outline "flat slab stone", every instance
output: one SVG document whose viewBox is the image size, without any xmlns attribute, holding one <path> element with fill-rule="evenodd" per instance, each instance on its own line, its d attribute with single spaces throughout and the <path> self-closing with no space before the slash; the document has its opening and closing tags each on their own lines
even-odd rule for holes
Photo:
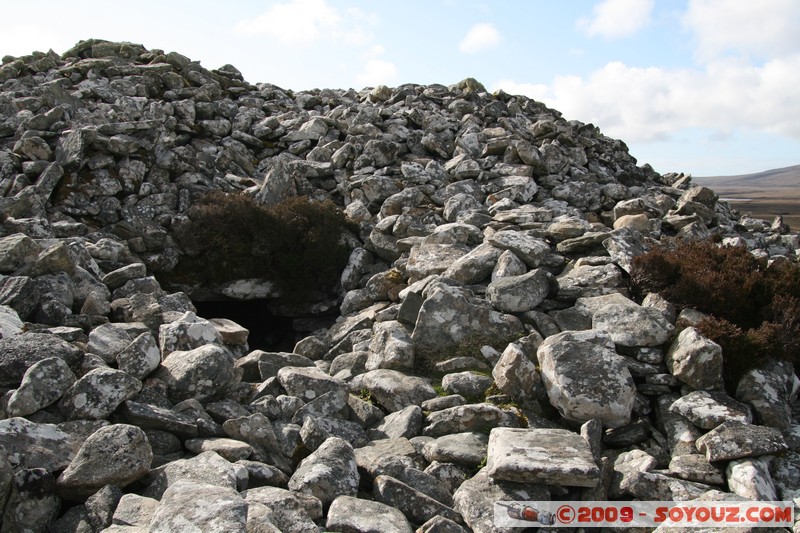
<svg viewBox="0 0 800 533">
<path fill-rule="evenodd" d="M 669 408 L 671 412 L 679 414 L 685 417 L 698 427 L 705 429 L 711 429 L 727 421 L 734 421 L 748 424 L 752 422 L 752 416 L 748 406 L 737 401 L 722 392 L 694 391 L 676 400 Z"/>
<path fill-rule="evenodd" d="M 528 482 L 557 485 L 595 487 L 599 483 L 600 472 L 587 443 L 580 435 L 567 430 L 555 429 L 534 429 L 494 428 L 490 434 L 488 448 L 487 473 L 492 479 L 519 482 Z"/>
<path fill-rule="evenodd" d="M 760 456 L 786 450 L 788 447 L 780 431 L 774 428 L 736 422 L 725 422 L 696 440 L 696 447 L 701 453 L 705 453 L 709 462 L 726 461 L 739 458 Z"/>
</svg>

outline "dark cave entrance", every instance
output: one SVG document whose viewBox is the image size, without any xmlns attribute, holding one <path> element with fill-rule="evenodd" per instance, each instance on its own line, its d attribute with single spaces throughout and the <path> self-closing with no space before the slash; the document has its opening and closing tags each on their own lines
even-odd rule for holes
<svg viewBox="0 0 800 533">
<path fill-rule="evenodd" d="M 294 326 L 294 318 L 275 315 L 270 308 L 270 300 L 263 299 L 243 300 L 229 300 L 192 301 L 197 309 L 197 315 L 205 319 L 218 318 L 223 318 L 231 320 L 249 330 L 248 343 L 250 350 L 279 351 L 291 352 L 300 337 Z"/>
</svg>

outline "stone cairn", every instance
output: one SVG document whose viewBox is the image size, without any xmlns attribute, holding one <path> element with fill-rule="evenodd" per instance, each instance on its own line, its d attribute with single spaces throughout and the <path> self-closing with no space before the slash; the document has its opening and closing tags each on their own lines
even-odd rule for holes
<svg viewBox="0 0 800 533">
<path fill-rule="evenodd" d="M 694 239 L 716 236 L 772 260 L 795 260 L 800 241 L 782 225 L 738 216 L 713 193 L 680 174 L 660 175 L 630 156 L 625 144 L 525 97 L 489 93 L 477 82 L 292 93 L 272 85 L 247 83 L 232 65 L 211 71 L 182 55 L 127 43 L 87 40 L 60 56 L 52 52 L 4 58 L 0 70 L 0 493 L 1 531 L 452 532 L 505 531 L 493 525 L 493 502 L 506 500 L 789 500 L 800 497 L 800 425 L 796 400 L 799 384 L 792 367 L 777 362 L 747 373 L 732 398 L 721 387 L 721 348 L 694 329 L 701 315 L 650 293 L 640 305 L 628 296 L 624 279 L 634 257 L 665 236 Z M 197 317 L 190 290 L 171 292 L 154 275 L 172 270 L 182 255 L 171 234 L 198 196 L 213 189 L 251 195 L 266 205 L 297 194 L 334 201 L 361 230 L 340 282 L 337 321 L 299 340 L 291 353 L 248 349 L 248 331 L 232 321 Z M 253 285 L 242 280 L 234 297 L 247 298 Z"/>
</svg>

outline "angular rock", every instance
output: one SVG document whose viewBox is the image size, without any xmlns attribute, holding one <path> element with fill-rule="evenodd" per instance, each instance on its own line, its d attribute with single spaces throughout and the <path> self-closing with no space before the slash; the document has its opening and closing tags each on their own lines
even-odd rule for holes
<svg viewBox="0 0 800 533">
<path fill-rule="evenodd" d="M 159 328 L 159 347 L 162 353 L 162 357 L 167 358 L 173 351 L 190 351 L 210 343 L 217 343 L 222 344 L 221 336 L 212 323 L 207 320 L 197 317 L 193 312 L 186 312 L 178 319 L 167 324 L 162 324 Z"/>
<path fill-rule="evenodd" d="M 161 365 L 154 375 L 165 383 L 167 387 L 167 395 L 173 403 L 189 399 L 206 400 L 217 394 L 223 394 L 236 383 L 237 374 L 234 368 L 234 359 L 228 350 L 218 345 L 207 344 L 189 351 L 175 351 L 166 356 Z"/>
<path fill-rule="evenodd" d="M 71 435 L 63 431 L 57 426 L 53 424 L 39 424 L 23 418 L 15 417 L 0 421 L 0 445 L 6 450 L 11 466 L 24 469 L 37 468 L 43 468 L 50 472 L 56 472 L 65 468 L 76 454 L 80 446 L 80 442 Z"/>
<path fill-rule="evenodd" d="M 437 393 L 427 380 L 414 376 L 410 376 L 396 370 L 380 369 L 365 373 L 362 377 L 362 384 L 371 394 L 380 405 L 390 412 L 399 411 L 411 405 L 420 405 L 426 400 L 436 397 Z"/>
<path fill-rule="evenodd" d="M 443 516 L 452 520 L 461 520 L 460 515 L 451 508 L 416 490 L 402 482 L 388 475 L 380 475 L 375 480 L 373 494 L 375 499 L 399 510 L 413 523 L 422 523 L 435 516 Z"/>
<path fill-rule="evenodd" d="M 789 403 L 792 381 L 796 379 L 790 364 L 785 368 L 779 364 L 773 364 L 767 367 L 751 369 L 744 373 L 736 388 L 736 398 L 752 406 L 760 423 L 784 431 L 788 429 L 791 424 L 791 409 Z"/>
<path fill-rule="evenodd" d="M 300 435 L 305 447 L 312 451 L 317 450 L 328 438 L 337 437 L 349 443 L 353 448 L 357 448 L 366 445 L 368 441 L 367 435 L 359 424 L 346 420 L 342 420 L 323 418 L 309 416 L 305 418 Z"/>
<path fill-rule="evenodd" d="M 278 371 L 277 377 L 280 383 L 289 395 L 298 397 L 306 401 L 310 401 L 327 393 L 345 389 L 346 385 L 342 382 L 336 379 L 315 367 L 285 367 Z"/>
<path fill-rule="evenodd" d="M 494 504 L 498 501 L 547 501 L 550 497 L 549 491 L 542 485 L 538 485 L 531 483 L 518 483 L 494 480 L 487 473 L 487 469 L 483 468 L 471 478 L 463 482 L 453 495 L 454 503 L 454 508 L 463 518 L 464 523 L 474 531 L 481 531 L 497 533 L 512 533 L 516 529 L 496 527 L 494 519 Z"/>
<path fill-rule="evenodd" d="M 326 522 L 326 529 L 333 531 L 349 531 L 363 533 L 374 531 L 379 531 L 387 533 L 413 533 L 413 528 L 404 515 L 398 509 L 381 503 L 348 496 L 339 496 L 332 503 L 328 512 Z"/>
<path fill-rule="evenodd" d="M 128 422 L 144 429 L 167 431 L 183 438 L 195 438 L 198 434 L 198 424 L 197 419 L 187 414 L 155 405 L 142 403 L 129 400 L 122 403 L 118 411 L 119 415 Z"/>
<path fill-rule="evenodd" d="M 424 419 L 422 408 L 416 405 L 410 405 L 401 410 L 391 413 L 385 417 L 382 422 L 369 431 L 369 436 L 374 440 L 378 439 L 411 438 L 418 436 L 421 432 Z"/>
<path fill-rule="evenodd" d="M 426 444 L 423 449 L 423 454 L 428 462 L 434 461 L 455 463 L 474 467 L 479 465 L 487 459 L 487 453 L 488 437 L 481 433 L 457 433 L 441 436 Z"/>
<path fill-rule="evenodd" d="M 355 496 L 357 492 L 359 483 L 359 475 L 357 469 L 355 455 L 350 444 L 336 437 L 332 437 L 327 440 L 313 453 L 301 461 L 288 483 L 288 489 L 315 496 L 327 507 L 339 496 Z"/>
<path fill-rule="evenodd" d="M 545 261 L 550 252 L 550 246 L 544 241 L 528 234 L 524 232 L 510 231 L 500 231 L 488 237 L 487 242 L 497 248 L 504 250 L 510 250 L 526 264 L 529 268 L 537 268 Z"/>
<path fill-rule="evenodd" d="M 720 392 L 694 391 L 675 401 L 670 407 L 670 411 L 684 416 L 697 426 L 708 431 L 727 421 L 733 421 L 748 424 L 752 422 L 752 416 L 747 406 Z"/>
<path fill-rule="evenodd" d="M 138 379 L 143 379 L 158 367 L 161 361 L 161 353 L 152 334 L 148 332 L 145 332 L 136 337 L 127 347 L 117 354 L 116 361 L 119 369 Z"/>
<path fill-rule="evenodd" d="M 58 491 L 62 498 L 73 500 L 82 500 L 96 492 L 104 486 L 109 484 L 124 487 L 148 474 L 153 456 L 151 448 L 144 431 L 137 427 L 124 424 L 114 424 L 99 429 L 84 442 L 71 462 L 57 480 Z"/>
<path fill-rule="evenodd" d="M 64 394 L 58 404 L 61 411 L 69 420 L 82 419 L 99 420 L 109 417 L 121 403 L 134 397 L 142 389 L 142 382 L 122 371 L 109 368 L 95 368 L 87 373 L 73 384 Z"/>
<path fill-rule="evenodd" d="M 713 390 L 722 388 L 722 351 L 720 346 L 702 335 L 694 327 L 689 327 L 681 331 L 668 350 L 665 359 L 667 366 L 671 373 L 683 382 L 695 389 Z"/>
<path fill-rule="evenodd" d="M 494 307 L 500 311 L 510 313 L 522 313 L 536 308 L 547 296 L 550 291 L 550 281 L 551 277 L 548 272 L 542 269 L 536 269 L 528 273 L 517 276 L 506 276 L 491 282 L 487 288 L 486 297 Z"/>
<path fill-rule="evenodd" d="M 187 459 L 179 459 L 153 470 L 146 480 L 149 484 L 142 492 L 142 496 L 160 499 L 167 488 L 178 481 L 183 480 L 193 481 L 206 484 L 211 484 L 236 490 L 238 482 L 237 470 L 234 465 L 213 451 L 208 451 Z"/>
<path fill-rule="evenodd" d="M 57 357 L 64 360 L 71 369 L 76 368 L 83 355 L 80 349 L 66 342 L 57 336 L 49 333 L 26 333 L 7 338 L 0 339 L 0 386 L 9 387 L 18 387 L 25 373 L 30 366 L 37 362 L 50 357 Z"/>
<path fill-rule="evenodd" d="M 668 322 L 661 312 L 655 309 L 623 304 L 610 304 L 598 310 L 592 317 L 592 328 L 607 331 L 615 343 L 620 346 L 632 347 L 637 346 L 658 346 L 670 340 L 675 330 L 674 326 Z"/>
<path fill-rule="evenodd" d="M 232 463 L 241 460 L 249 459 L 253 452 L 253 448 L 248 444 L 239 440 L 217 437 L 209 437 L 205 438 L 199 438 L 189 439 L 184 442 L 186 449 L 193 453 L 198 454 L 211 451 L 217 453 L 223 458 Z"/>
<path fill-rule="evenodd" d="M 588 446 L 581 436 L 568 430 L 495 428 L 490 433 L 488 452 L 487 474 L 497 480 L 523 482 L 536 482 L 544 484 L 591 487 L 595 486 L 599 483 L 600 472 Z"/>
<path fill-rule="evenodd" d="M 769 458 L 761 457 L 755 458 L 734 460 L 729 463 L 726 470 L 726 476 L 729 490 L 734 493 L 748 500 L 765 501 L 774 501 L 778 500 L 777 492 L 770 475 Z"/>
<path fill-rule="evenodd" d="M 9 417 L 17 417 L 30 415 L 56 402 L 75 382 L 76 378 L 65 361 L 57 357 L 53 357 L 38 361 L 28 368 L 18 388 L 11 394 L 6 407 L 6 412 Z"/>
<path fill-rule="evenodd" d="M 598 330 L 590 330 L 582 332 L 564 332 L 547 338 L 537 350 L 537 355 L 541 368 L 541 374 L 550 402 L 567 419 L 582 422 L 595 418 L 601 419 L 607 427 L 621 427 L 629 422 L 636 394 L 636 390 L 628 368 L 613 349 L 613 343 L 608 335 Z"/>
<path fill-rule="evenodd" d="M 780 432 L 773 428 L 735 422 L 725 422 L 701 437 L 696 442 L 697 450 L 706 455 L 708 461 L 712 462 L 759 456 L 779 452 L 787 449 L 786 443 Z"/>
<path fill-rule="evenodd" d="M 500 426 L 509 427 L 515 427 L 519 426 L 519 421 L 515 415 L 489 403 L 480 403 L 456 406 L 433 412 L 427 415 L 423 435 L 434 438 L 454 433 L 479 432 L 484 432 Z"/>
<path fill-rule="evenodd" d="M 247 504 L 240 494 L 228 488 L 185 480 L 181 480 L 170 486 L 165 492 L 154 514 L 149 526 L 149 531 L 155 533 L 166 533 L 190 527 L 199 531 L 247 532 Z"/>
<path fill-rule="evenodd" d="M 148 528 L 157 508 L 159 504 L 158 500 L 148 498 L 132 493 L 127 493 L 122 496 L 117 506 L 112 519 L 113 524 L 119 526 L 130 526 L 139 527 L 144 529 Z"/>
</svg>

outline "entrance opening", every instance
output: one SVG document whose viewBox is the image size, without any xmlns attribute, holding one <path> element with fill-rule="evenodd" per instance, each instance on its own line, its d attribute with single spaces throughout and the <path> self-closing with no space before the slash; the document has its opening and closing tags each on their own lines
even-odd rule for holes
<svg viewBox="0 0 800 533">
<path fill-rule="evenodd" d="M 269 309 L 269 300 L 230 300 L 194 301 L 198 316 L 208 319 L 215 318 L 223 318 L 231 320 L 249 330 L 248 345 L 251 350 L 259 349 L 266 351 L 282 351 L 291 352 L 298 339 L 293 324 L 295 319 L 276 315 Z"/>
</svg>

